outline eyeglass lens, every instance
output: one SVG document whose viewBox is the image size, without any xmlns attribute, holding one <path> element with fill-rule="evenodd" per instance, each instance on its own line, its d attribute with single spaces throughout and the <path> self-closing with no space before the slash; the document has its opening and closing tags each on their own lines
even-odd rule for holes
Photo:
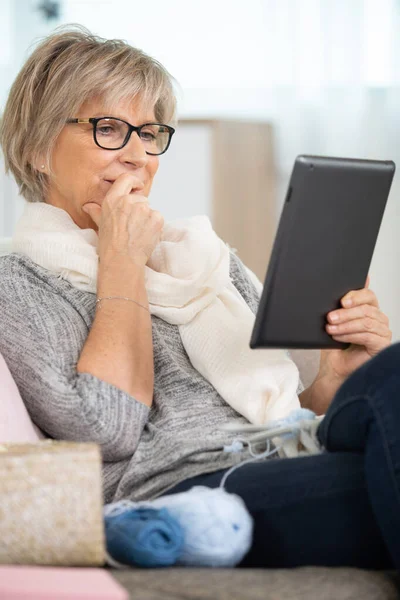
<svg viewBox="0 0 400 600">
<path fill-rule="evenodd" d="M 129 126 L 121 120 L 111 119 L 102 119 L 97 122 L 96 133 L 96 139 L 98 144 L 105 149 L 118 149 L 123 145 L 129 130 Z M 139 136 L 144 145 L 147 152 L 154 154 L 158 154 L 164 152 L 168 144 L 170 134 L 168 129 L 164 126 L 160 125 L 150 124 L 140 129 Z"/>
</svg>

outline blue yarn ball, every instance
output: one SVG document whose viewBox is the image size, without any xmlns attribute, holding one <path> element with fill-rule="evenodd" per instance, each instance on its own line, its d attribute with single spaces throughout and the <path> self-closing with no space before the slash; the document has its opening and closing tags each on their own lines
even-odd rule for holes
<svg viewBox="0 0 400 600">
<path fill-rule="evenodd" d="M 105 515 L 105 531 L 107 551 L 115 561 L 128 565 L 146 567 L 160 567 L 174 565 L 182 551 L 183 541 L 183 532 L 179 524 L 166 509 L 142 508 L 129 508 L 121 513 Z"/>
</svg>

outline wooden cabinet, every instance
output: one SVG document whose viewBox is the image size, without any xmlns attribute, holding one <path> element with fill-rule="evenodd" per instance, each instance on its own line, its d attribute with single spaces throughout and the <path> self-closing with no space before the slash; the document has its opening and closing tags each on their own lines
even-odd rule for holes
<svg viewBox="0 0 400 600">
<path fill-rule="evenodd" d="M 183 119 L 179 123 L 168 153 L 160 157 L 160 169 L 155 179 L 150 199 L 151 205 L 161 211 L 166 220 L 203 214 L 209 215 L 216 233 L 232 247 L 236 248 L 241 260 L 263 280 L 266 270 L 277 222 L 275 192 L 276 186 L 272 126 L 267 123 L 227 120 L 193 120 Z"/>
</svg>

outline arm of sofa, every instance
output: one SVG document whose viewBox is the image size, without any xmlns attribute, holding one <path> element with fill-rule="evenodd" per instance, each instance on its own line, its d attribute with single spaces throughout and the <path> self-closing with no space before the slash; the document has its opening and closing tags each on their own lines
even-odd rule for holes
<svg viewBox="0 0 400 600">
<path fill-rule="evenodd" d="M 2 355 L 0 353 L 0 387 L 1 391 L 0 414 L 0 443 L 7 442 L 16 442 L 20 443 L 27 442 L 35 442 L 46 437 L 40 429 L 32 422 L 18 390 L 17 386 Z"/>
<path fill-rule="evenodd" d="M 320 350 L 311 350 L 298 349 L 289 351 L 290 355 L 297 366 L 299 370 L 301 379 L 306 389 L 310 386 L 314 380 L 318 372 L 320 363 Z"/>
</svg>

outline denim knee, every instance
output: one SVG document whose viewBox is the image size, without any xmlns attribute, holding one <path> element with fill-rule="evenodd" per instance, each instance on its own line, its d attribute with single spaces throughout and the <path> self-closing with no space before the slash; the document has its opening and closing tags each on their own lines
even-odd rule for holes
<svg viewBox="0 0 400 600">
<path fill-rule="evenodd" d="M 365 446 L 369 427 L 373 420 L 373 411 L 371 410 L 370 399 L 363 396 L 354 396 L 349 398 L 335 399 L 321 423 L 317 431 L 317 436 L 323 447 L 329 451 L 339 451 L 344 452 L 363 453 Z"/>
<path fill-rule="evenodd" d="M 383 350 L 365 363 L 350 375 L 338 390 L 328 411 L 329 412 L 333 404 L 345 401 L 354 396 L 367 397 L 373 397 L 377 391 L 379 392 L 391 377 L 399 377 L 400 382 L 400 343 L 396 343 Z"/>
<path fill-rule="evenodd" d="M 370 385 L 380 386 L 382 382 L 386 382 L 388 378 L 394 375 L 400 375 L 400 342 L 394 343 L 396 344 L 391 345 L 380 352 L 356 371 L 365 370 L 371 380 Z"/>
<path fill-rule="evenodd" d="M 399 392 L 400 390 L 400 343 L 396 343 L 382 351 L 355 371 L 342 385 L 337 392 L 318 430 L 317 434 L 321 443 L 326 449 L 359 452 L 363 450 L 369 426 L 374 418 L 373 404 L 378 393 L 382 402 L 387 397 L 388 403 L 393 401 L 392 395 L 380 394 L 391 379 L 394 384 L 393 377 L 399 377 Z"/>
</svg>

